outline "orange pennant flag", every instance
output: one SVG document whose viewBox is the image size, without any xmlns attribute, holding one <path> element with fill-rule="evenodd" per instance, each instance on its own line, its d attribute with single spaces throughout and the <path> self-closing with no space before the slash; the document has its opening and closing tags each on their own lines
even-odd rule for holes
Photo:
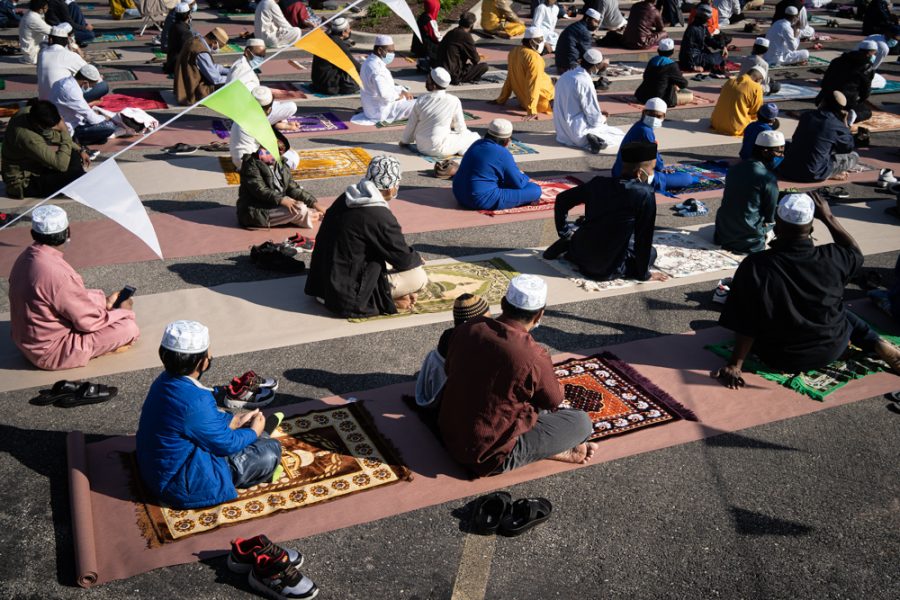
<svg viewBox="0 0 900 600">
<path fill-rule="evenodd" d="M 335 66 L 349 74 L 357 83 L 362 89 L 363 85 L 359 75 L 353 63 L 339 46 L 321 29 L 315 29 L 304 36 L 293 45 L 298 48 L 304 50 L 329 62 Z"/>
</svg>

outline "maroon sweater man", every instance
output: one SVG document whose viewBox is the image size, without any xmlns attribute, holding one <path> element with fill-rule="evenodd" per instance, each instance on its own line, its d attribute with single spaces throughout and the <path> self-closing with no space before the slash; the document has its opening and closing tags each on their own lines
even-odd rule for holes
<svg viewBox="0 0 900 600">
<path fill-rule="evenodd" d="M 557 410 L 564 397 L 549 356 L 533 339 L 530 333 L 539 323 L 543 315 L 547 296 L 547 285 L 541 278 L 531 275 L 519 275 L 512 280 L 501 304 L 503 314 L 497 319 L 478 317 L 456 328 L 451 339 L 446 362 L 447 380 L 440 397 L 439 427 L 445 446 L 452 457 L 475 474 L 481 476 L 497 474 L 546 458 L 579 464 L 589 462 L 596 449 L 596 444 L 584 442 L 592 434 L 592 425 L 587 413 L 579 410 Z"/>
</svg>

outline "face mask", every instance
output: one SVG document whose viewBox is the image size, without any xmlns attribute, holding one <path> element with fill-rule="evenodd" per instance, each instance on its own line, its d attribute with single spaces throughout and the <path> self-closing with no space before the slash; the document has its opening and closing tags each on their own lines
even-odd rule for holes
<svg viewBox="0 0 900 600">
<path fill-rule="evenodd" d="M 191 5 L 191 12 L 197 12 L 198 8 L 198 6 L 196 2 L 195 3 Z"/>
<path fill-rule="evenodd" d="M 648 185 L 652 185 L 654 181 L 655 177 L 655 171 L 648 176 L 646 182 L 644 182 Z"/>
<path fill-rule="evenodd" d="M 869 61 L 872 65 L 873 64 L 876 62 L 876 57 L 877 56 L 873 55 L 869 57 Z"/>
<path fill-rule="evenodd" d="M 385 64 L 385 65 L 389 65 L 393 62 L 395 58 L 395 54 L 394 52 L 390 52 L 385 55 L 382 59 Z"/>
<path fill-rule="evenodd" d="M 542 54 L 545 46 L 545 42 L 541 41 L 538 45 L 538 46 L 535 50 L 538 54 Z"/>
<path fill-rule="evenodd" d="M 532 332 L 537 329 L 540 325 L 541 324 L 540 320 L 536 323 L 535 323 L 531 330 L 531 332 Z"/>
<path fill-rule="evenodd" d="M 895 47 L 896 46 L 898 42 L 896 39 L 893 39 L 886 42 L 888 47 L 891 48 Z"/>
<path fill-rule="evenodd" d="M 645 115 L 642 119 L 643 123 L 648 126 L 652 127 L 654 129 L 661 127 L 663 120 L 649 115 Z"/>
<path fill-rule="evenodd" d="M 249 64 L 252 69 L 256 69 L 260 67 L 266 59 L 264 57 L 254 56 L 248 60 Z"/>
<path fill-rule="evenodd" d="M 214 54 L 218 53 L 219 49 L 218 45 L 217 45 L 214 47 L 210 46 L 210 50 L 212 54 Z"/>
</svg>

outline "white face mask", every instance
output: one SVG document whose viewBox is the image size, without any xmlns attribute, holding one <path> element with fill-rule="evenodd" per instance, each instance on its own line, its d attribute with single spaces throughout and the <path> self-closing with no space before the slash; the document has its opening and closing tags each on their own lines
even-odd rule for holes
<svg viewBox="0 0 900 600">
<path fill-rule="evenodd" d="M 646 184 L 651 185 L 652 185 L 655 179 L 655 172 L 651 172 L 647 178 Z"/>
<path fill-rule="evenodd" d="M 541 41 L 535 51 L 539 54 L 542 54 L 545 46 L 545 42 Z"/>
<path fill-rule="evenodd" d="M 648 115 L 644 115 L 642 119 L 644 124 L 651 127 L 655 129 L 661 127 L 663 120 L 659 118 Z"/>
<path fill-rule="evenodd" d="M 389 65 L 394 61 L 395 57 L 395 53 L 394 52 L 390 52 L 385 55 L 382 59 L 385 64 L 385 65 Z"/>
</svg>

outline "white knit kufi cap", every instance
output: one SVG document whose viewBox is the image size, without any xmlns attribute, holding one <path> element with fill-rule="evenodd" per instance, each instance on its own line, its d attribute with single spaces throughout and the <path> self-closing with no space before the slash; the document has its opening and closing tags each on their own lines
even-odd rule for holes
<svg viewBox="0 0 900 600">
<path fill-rule="evenodd" d="M 590 64 L 594 65 L 599 64 L 603 61 L 603 56 L 601 51 L 595 48 L 590 48 L 584 55 L 584 60 Z"/>
<path fill-rule="evenodd" d="M 342 17 L 338 17 L 331 22 L 329 26 L 331 31 L 340 32 L 344 31 L 349 28 L 350 24 L 346 18 Z"/>
<path fill-rule="evenodd" d="M 197 354 L 206 352 L 210 344 L 209 331 L 207 327 L 196 321 L 180 320 L 167 325 L 161 341 L 161 346 L 170 351 L 188 354 Z"/>
<path fill-rule="evenodd" d="M 665 38 L 660 40 L 658 46 L 658 50 L 665 52 L 673 51 L 675 46 L 673 39 L 669 38 Z"/>
<path fill-rule="evenodd" d="M 61 23 L 52 27 L 51 26 L 50 36 L 64 38 L 68 37 L 72 30 L 72 26 L 67 22 L 65 23 Z"/>
<path fill-rule="evenodd" d="M 248 38 L 245 43 L 245 47 L 260 47 L 265 48 L 266 46 L 265 41 L 261 39 L 257 38 Z"/>
<path fill-rule="evenodd" d="M 289 169 L 294 170 L 298 167 L 300 160 L 299 154 L 294 150 L 288 150 L 282 154 L 285 163 Z"/>
<path fill-rule="evenodd" d="M 599 22 L 602 18 L 599 12 L 593 8 L 589 8 L 585 11 L 584 16 L 598 21 Z"/>
<path fill-rule="evenodd" d="M 522 38 L 527 39 L 542 38 L 544 35 L 543 29 L 539 27 L 531 26 L 527 27 Z"/>
<path fill-rule="evenodd" d="M 64 232 L 69 226 L 66 212 L 61 208 L 55 205 L 42 205 L 33 210 L 31 215 L 32 223 L 32 230 L 37 233 L 49 235 Z"/>
<path fill-rule="evenodd" d="M 796 225 L 806 225 L 812 223 L 814 217 L 815 209 L 814 203 L 811 197 L 806 194 L 789 194 L 780 201 L 777 208 L 777 214 L 779 218 L 788 223 Z"/>
<path fill-rule="evenodd" d="M 757 64 L 752 67 L 748 70 L 748 73 L 752 71 L 756 71 L 761 77 L 765 78 L 767 75 L 767 70 L 765 66 Z"/>
<path fill-rule="evenodd" d="M 78 73 L 85 78 L 93 82 L 98 82 L 102 80 L 99 70 L 93 65 L 89 64 L 85 64 L 79 69 Z"/>
<path fill-rule="evenodd" d="M 785 138 L 783 133 L 779 131 L 769 130 L 761 131 L 757 136 L 754 143 L 757 146 L 769 148 L 777 147 L 781 147 L 785 145 Z"/>
<path fill-rule="evenodd" d="M 182 14 L 187 13 L 191 11 L 191 7 L 189 3 L 185 2 L 179 2 L 175 7 L 175 13 Z"/>
<path fill-rule="evenodd" d="M 875 41 L 871 40 L 862 40 L 858 45 L 858 49 L 861 50 L 873 51 L 877 51 L 878 47 Z"/>
<path fill-rule="evenodd" d="M 402 177 L 399 160 L 385 155 L 380 155 L 373 158 L 369 163 L 366 174 L 365 179 L 373 183 L 378 190 L 389 190 L 398 187 Z"/>
<path fill-rule="evenodd" d="M 513 124 L 507 119 L 498 118 L 491 121 L 488 128 L 488 132 L 496 137 L 505 138 L 511 137 L 513 132 Z"/>
<path fill-rule="evenodd" d="M 506 295 L 506 299 L 508 303 L 517 308 L 529 311 L 536 311 L 544 307 L 547 301 L 548 289 L 546 282 L 541 278 L 537 276 L 529 274 L 522 274 L 513 278 L 510 283 Z"/>
<path fill-rule="evenodd" d="M 259 104 L 264 107 L 271 105 L 274 100 L 273 93 L 271 89 L 265 86 L 258 86 L 252 90 L 252 96 L 256 99 Z"/>
<path fill-rule="evenodd" d="M 435 84 L 442 88 L 447 88 L 451 82 L 451 77 L 448 71 L 440 66 L 430 71 L 430 77 Z"/>
<path fill-rule="evenodd" d="M 644 109 L 647 110 L 665 113 L 667 112 L 668 107 L 665 101 L 659 98 L 652 98 L 645 103 Z"/>
<path fill-rule="evenodd" d="M 788 6 L 785 10 L 785 14 L 788 16 L 796 16 L 799 14 L 799 10 L 794 6 Z"/>
<path fill-rule="evenodd" d="M 374 46 L 390 46 L 395 44 L 392 37 L 388 35 L 377 35 L 375 39 Z"/>
</svg>

